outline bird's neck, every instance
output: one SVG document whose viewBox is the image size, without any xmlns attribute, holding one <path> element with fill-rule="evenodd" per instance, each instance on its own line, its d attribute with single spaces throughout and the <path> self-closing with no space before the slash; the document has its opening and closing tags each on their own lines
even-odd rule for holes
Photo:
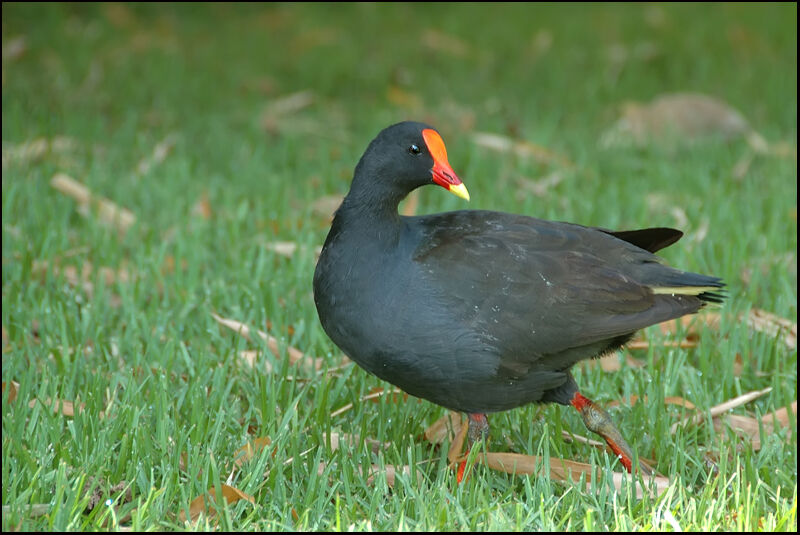
<svg viewBox="0 0 800 535">
<path fill-rule="evenodd" d="M 398 211 L 399 202 L 405 197 L 405 193 L 382 190 L 376 188 L 351 188 L 335 215 L 331 230 L 336 234 L 343 233 L 358 237 L 359 241 L 369 238 L 377 246 L 379 242 L 388 245 L 396 244 L 402 231 L 402 221 Z"/>
<path fill-rule="evenodd" d="M 398 205 L 409 193 L 408 189 L 397 181 L 383 175 L 379 170 L 363 169 L 363 160 L 357 167 L 351 187 L 339 210 L 348 216 L 362 221 L 366 224 L 373 224 L 385 226 L 400 226 L 400 217 L 398 213 Z"/>
</svg>

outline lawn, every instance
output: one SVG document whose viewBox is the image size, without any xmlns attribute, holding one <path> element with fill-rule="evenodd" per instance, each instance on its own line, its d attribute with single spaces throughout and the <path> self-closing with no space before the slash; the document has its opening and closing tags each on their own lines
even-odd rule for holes
<svg viewBox="0 0 800 535">
<path fill-rule="evenodd" d="M 797 483 L 797 131 L 797 5 L 344 4 L 230 5 L 27 4 L 2 3 L 2 526 L 4 530 L 766 530 L 796 531 Z M 573 370 L 582 391 L 607 408 L 625 437 L 670 482 L 666 489 L 637 494 L 611 480 L 622 469 L 605 450 L 579 442 L 587 433 L 577 413 L 566 407 L 533 405 L 493 416 L 487 450 L 580 462 L 604 469 L 605 477 L 564 481 L 545 465 L 539 475 L 509 474 L 478 465 L 460 486 L 447 460 L 449 437 L 436 444 L 422 434 L 447 411 L 430 403 L 389 393 L 389 386 L 347 361 L 319 326 L 311 288 L 317 248 L 323 243 L 335 205 L 347 191 L 354 167 L 370 140 L 385 126 L 407 118 L 436 125 L 447 144 L 449 161 L 471 191 L 470 205 L 438 188 L 425 188 L 402 208 L 415 214 L 469 208 L 501 210 L 608 228 L 677 227 L 687 235 L 660 255 L 673 266 L 725 278 L 728 300 L 689 323 L 648 328 L 631 349 Z M 653 99 L 687 93 L 708 95 L 716 112 L 680 99 L 658 115 Z M 761 394 L 718 414 L 713 408 L 752 391 Z"/>
</svg>

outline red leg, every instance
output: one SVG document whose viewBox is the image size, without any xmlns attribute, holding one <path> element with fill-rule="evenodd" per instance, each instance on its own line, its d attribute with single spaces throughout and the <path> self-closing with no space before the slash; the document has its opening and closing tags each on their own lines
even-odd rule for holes
<svg viewBox="0 0 800 535">
<path fill-rule="evenodd" d="M 606 411 L 576 391 L 570 403 L 579 411 L 586 426 L 589 430 L 601 436 L 630 474 L 633 470 L 633 451 L 621 435 Z M 643 473 L 647 475 L 652 473 L 651 469 L 641 462 L 640 467 Z"/>
<path fill-rule="evenodd" d="M 468 414 L 468 428 L 467 435 L 468 443 L 467 452 L 470 451 L 474 443 L 487 438 L 489 431 L 489 427 L 487 415 L 479 413 Z M 460 484 L 463 480 L 466 467 L 466 459 L 459 463 L 457 474 L 457 482 Z"/>
</svg>

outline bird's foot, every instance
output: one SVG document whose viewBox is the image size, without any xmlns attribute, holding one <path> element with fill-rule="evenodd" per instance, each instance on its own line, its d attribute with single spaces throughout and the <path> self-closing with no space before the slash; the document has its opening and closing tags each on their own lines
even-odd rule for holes
<svg viewBox="0 0 800 535">
<path fill-rule="evenodd" d="M 632 473 L 634 456 L 633 451 L 614 424 L 607 412 L 577 391 L 570 402 L 580 413 L 587 428 L 602 437 L 629 473 Z M 653 470 L 640 460 L 639 465 L 641 472 L 645 475 L 651 475 Z"/>
</svg>

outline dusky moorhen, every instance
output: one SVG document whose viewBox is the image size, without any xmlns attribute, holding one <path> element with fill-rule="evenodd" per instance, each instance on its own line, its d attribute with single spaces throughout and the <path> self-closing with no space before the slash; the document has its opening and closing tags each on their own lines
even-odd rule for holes
<svg viewBox="0 0 800 535">
<path fill-rule="evenodd" d="M 387 127 L 372 141 L 356 167 L 350 190 L 337 211 L 316 267 L 313 284 L 315 302 L 322 327 L 337 346 L 364 369 L 414 395 L 450 409 L 467 413 L 470 445 L 488 432 L 486 413 L 507 410 L 533 402 L 554 402 L 578 408 L 588 429 L 602 436 L 629 472 L 634 454 L 605 411 L 580 394 L 569 369 L 581 360 L 597 357 L 622 347 L 641 328 L 696 312 L 707 303 L 721 302 L 723 282 L 716 277 L 681 271 L 667 266 L 652 253 L 677 241 L 683 232 L 665 227 L 620 232 L 493 211 L 465 210 L 414 217 L 399 216 L 398 203 L 415 188 L 434 183 L 467 200 L 469 192 L 448 163 L 444 142 L 435 129 L 419 122 L 403 122 Z"/>
</svg>

